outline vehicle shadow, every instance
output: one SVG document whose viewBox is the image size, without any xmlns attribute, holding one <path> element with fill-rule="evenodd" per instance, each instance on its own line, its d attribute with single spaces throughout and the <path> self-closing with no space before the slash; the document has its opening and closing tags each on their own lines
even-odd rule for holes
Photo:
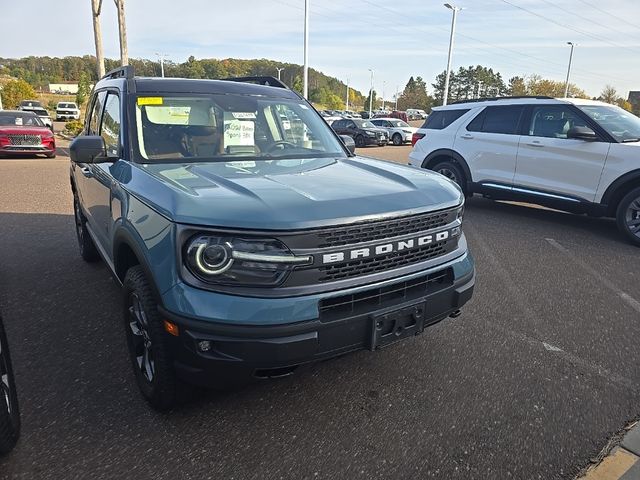
<svg viewBox="0 0 640 480">
<path fill-rule="evenodd" d="M 471 221 L 477 220 L 485 221 L 491 218 L 495 220 L 512 221 L 514 226 L 525 224 L 539 228 L 550 228 L 549 233 L 567 235 L 575 232 L 626 245 L 630 245 L 618 230 L 616 224 L 615 219 L 603 217 L 598 218 L 585 215 L 578 215 L 523 203 L 497 201 L 477 196 L 466 200 L 466 214 Z"/>
</svg>

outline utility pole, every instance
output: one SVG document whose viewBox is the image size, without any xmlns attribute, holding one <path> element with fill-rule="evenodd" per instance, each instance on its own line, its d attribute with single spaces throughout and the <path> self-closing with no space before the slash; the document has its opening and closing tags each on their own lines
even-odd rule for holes
<svg viewBox="0 0 640 480">
<path fill-rule="evenodd" d="M 371 72 L 371 79 L 369 99 L 369 118 L 373 117 L 372 116 L 372 106 L 373 88 L 374 76 L 374 72 L 373 68 L 368 70 Z"/>
<path fill-rule="evenodd" d="M 102 78 L 105 74 L 104 55 L 103 53 L 102 38 L 100 20 L 100 16 L 102 4 L 102 0 L 91 0 L 92 8 L 92 16 L 96 54 L 98 78 Z"/>
<path fill-rule="evenodd" d="M 284 67 L 276 67 L 276 69 L 278 72 L 278 80 L 281 80 L 281 71 L 284 70 Z"/>
<path fill-rule="evenodd" d="M 448 98 L 451 67 L 452 56 L 454 40 L 456 22 L 457 14 L 461 9 L 460 7 L 453 6 L 448 3 L 444 4 L 444 6 L 453 11 L 450 37 L 447 66 L 443 98 L 443 105 L 447 105 Z"/>
<path fill-rule="evenodd" d="M 565 90 L 564 97 L 568 99 L 569 87 L 569 81 L 572 63 L 572 59 L 574 50 L 574 47 L 578 45 L 577 43 L 571 42 L 567 42 L 567 44 L 571 46 L 570 55 L 567 73 L 565 85 Z"/>
<path fill-rule="evenodd" d="M 396 87 L 395 104 L 395 111 L 399 110 L 398 109 L 398 102 L 399 90 L 399 86 Z"/>
<path fill-rule="evenodd" d="M 347 78 L 346 98 L 345 106 L 345 110 L 348 111 L 349 109 L 349 78 Z"/>
<path fill-rule="evenodd" d="M 308 49 L 309 27 L 309 0 L 305 0 L 304 17 L 304 46 L 303 53 L 304 57 L 303 78 L 303 96 L 306 100 L 308 97 Z"/>
<path fill-rule="evenodd" d="M 125 13 L 125 9 L 124 4 L 125 0 L 114 0 L 118 13 L 119 38 L 120 44 L 120 48 L 121 66 L 125 66 L 128 65 L 128 56 L 127 37 L 126 32 Z"/>
</svg>

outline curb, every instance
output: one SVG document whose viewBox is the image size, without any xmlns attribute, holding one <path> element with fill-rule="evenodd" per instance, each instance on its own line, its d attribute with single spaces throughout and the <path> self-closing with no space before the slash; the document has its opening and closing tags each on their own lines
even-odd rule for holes
<svg viewBox="0 0 640 480">
<path fill-rule="evenodd" d="M 588 470 L 584 475 L 579 477 L 578 480 L 636 480 L 640 479 L 640 423 L 636 422 L 628 430 L 624 436 L 619 446 L 615 447 L 602 461 Z"/>
</svg>

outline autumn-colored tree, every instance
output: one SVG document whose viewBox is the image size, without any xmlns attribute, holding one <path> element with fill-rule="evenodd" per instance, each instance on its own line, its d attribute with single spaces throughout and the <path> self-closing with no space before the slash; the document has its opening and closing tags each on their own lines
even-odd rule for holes
<svg viewBox="0 0 640 480">
<path fill-rule="evenodd" d="M 22 100 L 34 99 L 36 95 L 34 88 L 28 83 L 21 79 L 16 80 L 12 80 L 6 83 L 0 92 L 3 108 L 8 109 L 13 109 L 17 107 Z"/>
</svg>

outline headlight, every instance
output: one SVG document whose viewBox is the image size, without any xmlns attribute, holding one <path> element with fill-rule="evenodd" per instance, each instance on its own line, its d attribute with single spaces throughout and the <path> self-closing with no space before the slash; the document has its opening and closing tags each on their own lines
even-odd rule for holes
<svg viewBox="0 0 640 480">
<path fill-rule="evenodd" d="M 406 130 L 402 130 L 403 132 L 409 134 L 413 133 L 412 131 Z"/>
<path fill-rule="evenodd" d="M 309 264 L 312 260 L 312 256 L 296 256 L 280 241 L 273 239 L 254 239 L 229 236 L 206 235 L 202 234 L 191 238 L 185 245 L 185 262 L 188 269 L 194 276 L 205 283 L 221 285 L 256 286 L 276 286 L 282 283 L 290 271 L 297 265 Z"/>
<path fill-rule="evenodd" d="M 366 131 L 365 134 L 370 137 L 374 137 L 377 135 L 374 132 Z"/>
<path fill-rule="evenodd" d="M 464 214 L 464 202 L 457 210 L 457 219 L 458 219 L 462 222 Z"/>
</svg>

